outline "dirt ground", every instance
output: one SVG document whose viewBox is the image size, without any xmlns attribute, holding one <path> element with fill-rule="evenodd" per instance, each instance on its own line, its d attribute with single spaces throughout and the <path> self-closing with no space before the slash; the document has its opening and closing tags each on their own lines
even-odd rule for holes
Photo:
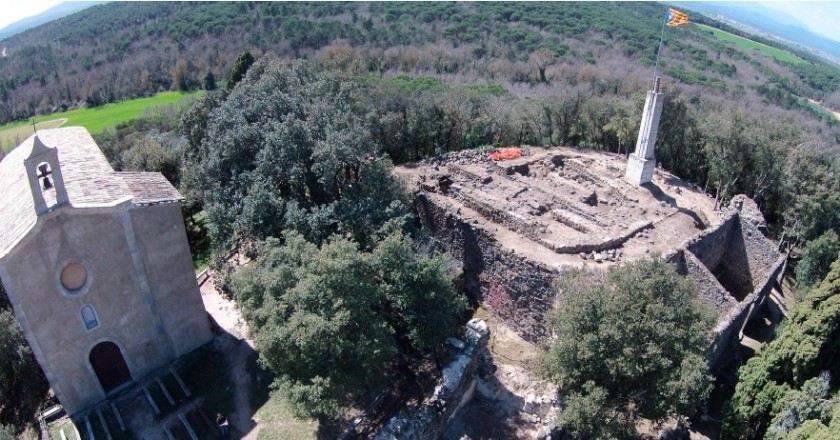
<svg viewBox="0 0 840 440">
<path fill-rule="evenodd" d="M 823 108 L 827 111 L 833 114 L 837 120 L 840 120 L 840 111 L 836 111 L 832 109 L 827 107 L 820 102 L 810 98 L 808 98 L 808 101 Z"/>
<path fill-rule="evenodd" d="M 492 365 L 489 371 L 480 372 L 473 400 L 458 413 L 443 436 L 444 440 L 458 440 L 466 437 L 474 440 L 485 439 L 519 439 L 526 440 L 546 438 L 554 424 L 553 415 L 556 405 L 554 386 L 537 378 L 532 373 L 536 359 L 537 347 L 521 338 L 510 328 L 496 319 L 481 307 L 474 316 L 485 320 L 490 328 L 490 340 L 488 344 Z"/>
<path fill-rule="evenodd" d="M 217 337 L 215 342 L 229 357 L 231 381 L 235 386 L 234 400 L 236 409 L 235 413 L 229 415 L 230 423 L 234 431 L 240 433 L 243 440 L 256 440 L 260 429 L 260 425 L 250 404 L 249 385 L 250 379 L 246 367 L 248 358 L 254 351 L 254 343 L 247 338 L 247 325 L 236 308 L 234 303 L 220 294 L 215 287 L 213 273 L 200 287 L 201 293 L 206 309 L 220 327 L 228 333 Z"/>
</svg>

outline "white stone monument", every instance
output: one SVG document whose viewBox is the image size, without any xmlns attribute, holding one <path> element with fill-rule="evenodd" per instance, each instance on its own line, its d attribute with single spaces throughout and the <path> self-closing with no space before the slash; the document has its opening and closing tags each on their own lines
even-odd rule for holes
<svg viewBox="0 0 840 440">
<path fill-rule="evenodd" d="M 636 146 L 635 152 L 629 155 L 626 172 L 626 176 L 633 184 L 640 185 L 651 182 L 655 165 L 655 145 L 657 137 L 659 123 L 664 103 L 664 94 L 659 92 L 660 78 L 656 77 L 654 90 L 648 91 Z"/>
</svg>

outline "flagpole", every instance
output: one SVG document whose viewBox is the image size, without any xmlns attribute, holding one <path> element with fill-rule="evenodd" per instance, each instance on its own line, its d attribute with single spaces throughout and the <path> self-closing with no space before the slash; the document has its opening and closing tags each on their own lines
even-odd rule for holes
<svg viewBox="0 0 840 440">
<path fill-rule="evenodd" d="M 664 32 L 666 27 L 667 20 L 663 20 L 661 33 L 660 38 L 655 65 L 655 68 L 653 78 L 654 87 L 656 80 L 657 76 L 658 66 L 661 50 L 664 36 Z"/>
</svg>

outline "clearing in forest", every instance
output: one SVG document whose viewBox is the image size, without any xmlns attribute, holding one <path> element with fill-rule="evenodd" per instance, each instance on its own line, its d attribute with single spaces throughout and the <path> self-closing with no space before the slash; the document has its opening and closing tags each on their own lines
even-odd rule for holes
<svg viewBox="0 0 840 440">
<path fill-rule="evenodd" d="M 734 34 L 701 24 L 696 25 L 703 30 L 711 32 L 713 36 L 722 41 L 733 43 L 748 52 L 757 51 L 762 54 L 774 58 L 779 61 L 788 62 L 795 64 L 803 63 L 807 63 L 807 61 L 787 51 L 766 45 Z"/>
<path fill-rule="evenodd" d="M 31 135 L 33 132 L 33 127 L 29 124 L 22 124 L 16 127 L 3 130 L 0 130 L 0 145 L 3 149 L 3 151 L 9 151 Z M 59 128 L 67 122 L 67 118 L 61 118 L 45 121 L 40 121 L 36 123 L 36 128 L 39 129 Z"/>
<path fill-rule="evenodd" d="M 84 108 L 34 117 L 38 123 L 37 128 L 54 128 L 58 126 L 83 126 L 92 134 L 97 134 L 107 127 L 138 118 L 151 108 L 174 105 L 187 98 L 198 98 L 205 92 L 200 91 L 191 93 L 173 92 L 162 92 L 150 97 L 134 99 L 93 108 Z M 9 151 L 30 135 L 32 130 L 31 121 L 21 121 L 0 126 L 0 146 L 5 151 Z M 53 121 L 64 118 L 65 123 L 54 126 L 42 125 L 41 121 Z"/>
</svg>

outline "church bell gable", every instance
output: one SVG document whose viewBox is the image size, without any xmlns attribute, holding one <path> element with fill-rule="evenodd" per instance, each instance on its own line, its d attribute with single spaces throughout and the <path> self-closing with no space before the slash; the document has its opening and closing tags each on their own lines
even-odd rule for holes
<svg viewBox="0 0 840 440">
<path fill-rule="evenodd" d="M 36 134 L 34 138 L 31 153 L 24 161 L 35 210 L 39 216 L 48 212 L 54 207 L 62 205 L 69 201 L 60 166 L 57 149 L 46 146 Z"/>
</svg>

